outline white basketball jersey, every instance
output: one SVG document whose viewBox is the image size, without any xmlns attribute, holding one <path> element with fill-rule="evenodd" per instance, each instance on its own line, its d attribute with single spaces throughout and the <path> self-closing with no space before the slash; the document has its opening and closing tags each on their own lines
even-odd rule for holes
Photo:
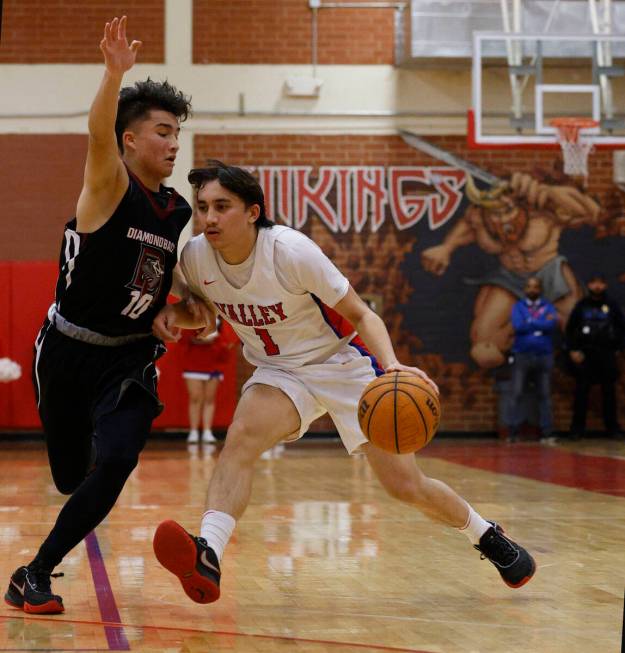
<svg viewBox="0 0 625 653">
<path fill-rule="evenodd" d="M 352 325 L 311 293 L 294 294 L 286 290 L 277 278 L 274 263 L 275 239 L 302 238 L 302 234 L 287 227 L 277 226 L 259 229 L 254 255 L 255 259 L 250 279 L 240 290 L 227 281 L 218 264 L 215 253 L 203 234 L 192 239 L 186 245 L 181 258 L 182 268 L 193 292 L 210 300 L 223 318 L 229 322 L 243 343 L 243 355 L 253 365 L 293 369 L 307 364 L 323 362 L 353 339 L 356 334 Z M 360 349 L 360 339 L 352 344 Z"/>
</svg>

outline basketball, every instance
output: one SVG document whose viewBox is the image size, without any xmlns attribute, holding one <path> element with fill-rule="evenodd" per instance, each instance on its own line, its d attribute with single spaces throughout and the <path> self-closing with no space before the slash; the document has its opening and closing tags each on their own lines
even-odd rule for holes
<svg viewBox="0 0 625 653">
<path fill-rule="evenodd" d="M 393 453 L 415 453 L 428 444 L 438 429 L 441 413 L 440 400 L 433 388 L 419 376 L 406 372 L 391 372 L 377 378 L 366 386 L 359 402 L 358 411 L 359 424 L 364 434 L 370 442 L 381 449 Z"/>
</svg>

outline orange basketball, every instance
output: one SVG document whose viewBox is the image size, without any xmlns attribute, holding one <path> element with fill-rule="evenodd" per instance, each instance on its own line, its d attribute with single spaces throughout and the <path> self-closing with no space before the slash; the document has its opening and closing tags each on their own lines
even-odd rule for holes
<svg viewBox="0 0 625 653">
<path fill-rule="evenodd" d="M 413 453 L 427 445 L 437 431 L 440 422 L 441 410 L 439 397 L 432 387 L 418 376 L 405 372 L 392 372 L 376 378 L 365 389 L 358 405 L 358 417 L 361 429 L 369 441 L 376 446 L 391 453 Z"/>
</svg>

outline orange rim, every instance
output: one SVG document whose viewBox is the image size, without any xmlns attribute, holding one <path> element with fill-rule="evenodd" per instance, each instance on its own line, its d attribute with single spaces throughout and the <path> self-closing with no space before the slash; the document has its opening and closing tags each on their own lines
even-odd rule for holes
<svg viewBox="0 0 625 653">
<path fill-rule="evenodd" d="M 593 128 L 599 126 L 599 121 L 590 118 L 582 117 L 560 117 L 550 120 L 550 125 L 557 129 L 562 139 L 568 142 L 578 142 L 579 131 L 583 129 Z"/>
</svg>

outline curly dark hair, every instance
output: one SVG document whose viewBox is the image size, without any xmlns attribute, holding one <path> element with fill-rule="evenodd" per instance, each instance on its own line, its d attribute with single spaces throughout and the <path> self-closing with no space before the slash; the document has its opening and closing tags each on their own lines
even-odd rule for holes
<svg viewBox="0 0 625 653">
<path fill-rule="evenodd" d="M 267 218 L 262 188 L 252 174 L 239 167 L 227 165 L 219 160 L 207 160 L 206 167 L 193 169 L 189 172 L 188 181 L 198 191 L 208 182 L 216 180 L 225 188 L 240 198 L 247 208 L 255 204 L 259 206 L 260 210 L 259 216 L 255 223 L 256 228 L 271 228 L 275 223 Z"/>
<path fill-rule="evenodd" d="M 191 99 L 166 81 L 158 82 L 148 78 L 144 81 L 136 82 L 133 86 L 121 88 L 119 97 L 115 131 L 119 150 L 123 153 L 122 136 L 130 124 L 139 119 L 146 119 L 152 109 L 162 110 L 173 114 L 183 123 L 191 114 Z"/>
</svg>

